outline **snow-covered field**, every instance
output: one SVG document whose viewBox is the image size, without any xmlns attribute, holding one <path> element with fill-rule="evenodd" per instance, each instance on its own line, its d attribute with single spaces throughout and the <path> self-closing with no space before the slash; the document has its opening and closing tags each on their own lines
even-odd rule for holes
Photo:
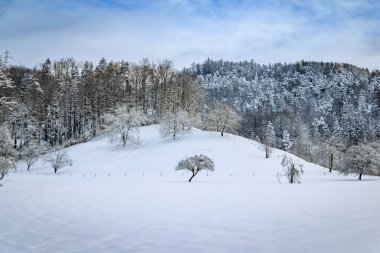
<svg viewBox="0 0 380 253">
<path fill-rule="evenodd" d="M 344 177 L 335 173 L 329 174 L 326 169 L 300 160 L 305 166 L 301 185 L 289 185 L 284 178 L 280 185 L 275 174 L 283 169 L 280 164 L 284 151 L 275 151 L 270 159 L 265 159 L 263 151 L 259 144 L 243 138 L 227 134 L 222 139 L 218 133 L 194 130 L 192 134 L 181 136 L 177 141 L 161 139 L 157 126 L 148 126 L 141 129 L 142 145 L 124 148 L 111 146 L 103 135 L 88 142 L 67 148 L 73 161 L 73 166 L 64 168 L 56 176 L 48 165 L 41 162 L 27 173 L 25 163 L 19 161 L 17 173 L 11 173 L 6 177 L 0 190 L 0 252 L 8 253 L 17 252 L 216 252 L 335 252 L 354 252 L 373 253 L 380 252 L 380 178 L 367 176 L 360 182 L 353 176 Z M 173 170 L 179 160 L 185 157 L 201 153 L 211 157 L 215 163 L 215 172 L 201 172 L 191 183 L 186 182 L 191 174 Z"/>
</svg>

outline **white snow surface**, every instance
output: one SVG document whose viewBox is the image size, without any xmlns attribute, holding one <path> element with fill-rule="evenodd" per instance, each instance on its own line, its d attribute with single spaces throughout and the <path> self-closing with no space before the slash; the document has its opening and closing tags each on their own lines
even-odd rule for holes
<svg viewBox="0 0 380 253">
<path fill-rule="evenodd" d="M 270 159 L 266 159 L 261 145 L 253 141 L 230 134 L 221 137 L 219 133 L 194 130 L 191 134 L 180 136 L 176 141 L 160 138 L 158 125 L 141 128 L 141 145 L 124 148 L 110 145 L 106 136 L 100 136 L 86 143 L 75 145 L 67 149 L 73 161 L 73 166 L 63 168 L 56 176 L 50 166 L 41 161 L 27 173 L 24 161 L 18 162 L 18 172 L 9 174 L 3 181 L 0 190 L 0 253 L 24 252 L 181 252 L 248 252 L 284 252 L 347 253 L 354 252 L 373 253 L 380 252 L 380 178 L 365 176 L 363 181 L 357 181 L 356 176 L 342 176 L 337 173 L 328 173 L 327 169 L 298 159 L 305 166 L 301 184 L 289 185 L 284 178 L 280 184 L 275 176 L 277 172 L 282 171 L 281 162 L 283 151 L 275 150 Z M 215 161 L 215 172 L 200 172 L 191 183 L 186 182 L 191 174 L 173 170 L 180 159 L 196 154 L 205 154 Z"/>
</svg>

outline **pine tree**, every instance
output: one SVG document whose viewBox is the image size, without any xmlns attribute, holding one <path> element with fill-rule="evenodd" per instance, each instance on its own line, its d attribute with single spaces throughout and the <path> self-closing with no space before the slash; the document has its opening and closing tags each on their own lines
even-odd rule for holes
<svg viewBox="0 0 380 253">
<path fill-rule="evenodd" d="M 290 149 L 293 145 L 293 144 L 290 139 L 290 135 L 289 135 L 288 131 L 284 130 L 283 133 L 282 140 L 282 144 L 283 148 L 285 151 L 289 151 Z"/>
<path fill-rule="evenodd" d="M 1 57 L 0 58 L 0 112 L 5 108 L 10 108 L 14 103 L 10 97 L 6 95 L 6 93 L 9 89 L 13 89 L 14 88 L 12 80 L 7 76 L 6 70 L 6 66 Z"/>
</svg>

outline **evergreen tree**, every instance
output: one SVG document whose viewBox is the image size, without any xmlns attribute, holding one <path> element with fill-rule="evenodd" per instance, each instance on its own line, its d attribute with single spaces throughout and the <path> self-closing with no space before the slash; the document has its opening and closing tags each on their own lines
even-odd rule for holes
<svg viewBox="0 0 380 253">
<path fill-rule="evenodd" d="M 285 151 L 289 151 L 290 149 L 293 145 L 293 143 L 291 142 L 289 133 L 285 130 L 283 132 L 282 140 L 282 144 L 283 148 Z"/>
</svg>

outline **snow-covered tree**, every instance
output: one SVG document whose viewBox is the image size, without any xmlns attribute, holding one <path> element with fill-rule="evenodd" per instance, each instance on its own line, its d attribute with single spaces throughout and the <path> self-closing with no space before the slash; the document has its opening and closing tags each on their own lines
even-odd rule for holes
<svg viewBox="0 0 380 253">
<path fill-rule="evenodd" d="M 290 139 L 290 136 L 288 131 L 284 130 L 283 133 L 282 140 L 282 144 L 283 148 L 285 151 L 289 151 L 290 149 L 293 145 L 293 144 Z"/>
<path fill-rule="evenodd" d="M 25 73 L 21 81 L 20 86 L 20 99 L 25 103 L 31 106 L 33 102 L 35 102 L 37 96 L 39 96 L 40 97 L 43 92 L 40 86 L 34 73 Z"/>
<path fill-rule="evenodd" d="M 22 102 L 19 102 L 12 107 L 12 111 L 8 113 L 7 120 L 9 124 L 14 145 L 14 148 L 19 150 L 23 148 L 24 145 L 30 141 L 39 137 L 38 129 L 36 121 L 34 117 L 30 115 L 30 111 L 26 105 Z"/>
<path fill-rule="evenodd" d="M 208 130 L 216 131 L 221 133 L 221 137 L 226 132 L 236 133 L 236 131 L 239 126 L 240 118 L 236 110 L 233 106 L 225 102 L 217 101 L 212 103 L 209 108 L 205 120 L 205 125 Z"/>
<path fill-rule="evenodd" d="M 271 153 L 272 153 L 272 147 L 275 147 L 276 137 L 273 125 L 272 125 L 271 121 L 269 121 L 264 131 L 263 136 L 263 144 L 265 152 L 265 157 L 268 158 L 269 158 Z"/>
<path fill-rule="evenodd" d="M 46 154 L 45 161 L 51 165 L 54 171 L 54 173 L 58 173 L 56 172 L 66 166 L 72 166 L 72 162 L 67 152 L 67 151 L 61 149 L 57 149 L 55 150 L 47 155 Z"/>
<path fill-rule="evenodd" d="M 327 164 L 328 166 L 329 172 L 332 172 L 333 169 L 335 169 L 335 167 L 338 156 L 345 147 L 343 144 L 341 139 L 333 135 L 333 136 L 325 141 L 322 145 L 322 149 L 323 149 L 325 154 L 327 154 L 328 160 Z"/>
<path fill-rule="evenodd" d="M 0 56 L 0 113 L 2 108 L 9 108 L 14 102 L 11 98 L 2 94 L 5 94 L 5 91 L 10 89 L 14 88 L 12 80 L 7 76 L 6 71 L 6 64 L 4 63 L 2 58 Z"/>
<path fill-rule="evenodd" d="M 291 183 L 300 183 L 301 175 L 302 177 L 303 173 L 302 164 L 297 163 L 297 162 L 290 157 L 286 155 L 284 155 L 281 164 L 284 169 L 284 175 L 282 176 L 286 176 L 290 184 Z"/>
<path fill-rule="evenodd" d="M 189 182 L 197 175 L 199 171 L 203 170 L 214 171 L 214 163 L 210 158 L 206 156 L 201 154 L 202 155 L 197 155 L 189 157 L 184 159 L 179 162 L 176 168 L 176 170 L 186 170 L 191 172 L 192 174 L 189 180 Z"/>
<path fill-rule="evenodd" d="M 40 159 L 42 152 L 41 148 L 40 147 L 37 143 L 36 141 L 31 141 L 23 148 L 22 153 L 23 158 L 24 158 L 27 165 L 27 170 L 29 170 L 31 166 L 32 166 Z"/>
<path fill-rule="evenodd" d="M 139 110 L 134 109 L 136 108 L 131 108 L 127 105 L 123 105 L 116 108 L 114 113 L 110 114 L 106 114 L 104 118 L 105 118 L 106 126 L 108 130 L 110 138 L 110 143 L 121 143 L 124 147 L 128 142 L 133 143 L 138 143 L 140 139 L 139 130 L 140 126 L 146 124 L 146 116 Z"/>
<path fill-rule="evenodd" d="M 293 150 L 294 150 L 296 155 L 305 159 L 310 158 L 310 146 L 312 145 L 310 133 L 309 129 L 306 124 L 302 123 L 301 120 L 297 120 L 295 131 L 294 146 Z"/>
<path fill-rule="evenodd" d="M 13 147 L 12 141 L 9 130 L 8 129 L 5 125 L 1 125 L 3 126 L 0 126 L 0 180 L 4 178 L 4 177 L 8 172 L 12 168 L 16 169 L 16 165 L 15 160 L 16 162 L 17 153 L 15 149 Z"/>
<path fill-rule="evenodd" d="M 373 148 L 367 145 L 360 143 L 361 144 L 351 146 L 345 153 L 343 158 L 339 165 L 338 165 L 337 169 L 345 175 L 352 173 L 357 174 L 360 181 L 363 175 L 380 175 L 380 154 L 376 152 Z"/>
<path fill-rule="evenodd" d="M 11 168 L 16 168 L 16 164 L 14 160 L 13 159 L 5 158 L 0 156 L 0 180 L 2 180 Z"/>
<path fill-rule="evenodd" d="M 170 113 L 165 116 L 161 122 L 161 126 L 160 131 L 162 136 L 164 137 L 168 137 L 173 138 L 174 141 L 178 135 L 181 134 L 185 134 L 190 132 L 192 127 L 192 121 L 187 112 L 179 109 L 174 113 Z"/>
</svg>

